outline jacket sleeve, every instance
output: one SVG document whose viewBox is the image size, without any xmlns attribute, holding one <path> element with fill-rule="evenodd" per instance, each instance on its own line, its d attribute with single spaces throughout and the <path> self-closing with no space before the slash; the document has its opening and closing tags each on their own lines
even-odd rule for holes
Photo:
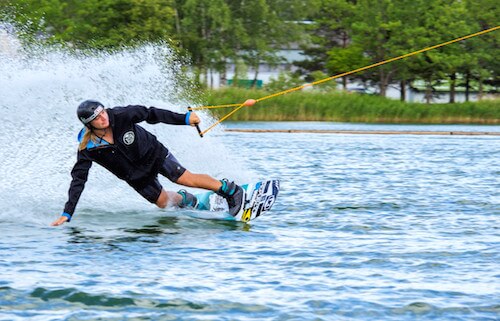
<svg viewBox="0 0 500 321">
<path fill-rule="evenodd" d="M 69 190 L 68 195 L 68 200 L 65 205 L 64 212 L 72 216 L 74 212 L 79 199 L 84 189 L 88 176 L 89 170 L 92 165 L 92 160 L 85 155 L 85 151 L 79 151 L 78 153 L 77 160 L 71 172 L 72 179 Z"/>
<path fill-rule="evenodd" d="M 182 114 L 174 112 L 169 110 L 152 107 L 148 107 L 137 105 L 130 105 L 126 107 L 116 107 L 112 109 L 118 114 L 121 114 L 129 119 L 132 123 L 138 123 L 144 121 L 151 124 L 162 123 L 176 125 L 186 125 L 186 118 L 189 114 Z"/>
</svg>

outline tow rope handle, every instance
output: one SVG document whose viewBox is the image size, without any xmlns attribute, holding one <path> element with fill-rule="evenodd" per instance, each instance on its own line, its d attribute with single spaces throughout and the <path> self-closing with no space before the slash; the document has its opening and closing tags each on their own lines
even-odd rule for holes
<svg viewBox="0 0 500 321">
<path fill-rule="evenodd" d="M 198 124 L 195 124 L 195 126 L 197 130 L 200 137 L 203 138 L 203 134 Z M 187 108 L 189 112 L 192 112 L 193 111 L 192 107 L 188 106 Z"/>
</svg>

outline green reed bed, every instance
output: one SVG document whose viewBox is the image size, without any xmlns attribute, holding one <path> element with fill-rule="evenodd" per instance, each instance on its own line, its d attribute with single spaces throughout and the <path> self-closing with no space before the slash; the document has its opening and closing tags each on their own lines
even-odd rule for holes
<svg viewBox="0 0 500 321">
<path fill-rule="evenodd" d="M 230 120 L 237 121 L 327 121 L 350 122 L 397 123 L 463 123 L 500 124 L 500 100 L 487 100 L 479 102 L 474 102 L 450 104 L 432 104 L 408 103 L 377 96 L 352 93 L 334 92 L 299 91 L 262 101 L 251 107 L 244 107 L 231 116 Z M 249 98 L 257 99 L 271 94 L 263 90 L 253 90 L 234 88 L 225 88 L 206 92 L 205 100 L 208 105 L 217 105 L 242 102 Z M 212 109 L 214 114 L 220 117 L 230 112 L 232 108 Z"/>
</svg>

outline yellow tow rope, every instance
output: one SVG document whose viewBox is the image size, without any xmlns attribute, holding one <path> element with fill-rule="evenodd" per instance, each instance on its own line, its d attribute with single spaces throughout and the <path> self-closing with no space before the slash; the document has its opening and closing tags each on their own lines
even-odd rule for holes
<svg viewBox="0 0 500 321">
<path fill-rule="evenodd" d="M 491 32 L 500 29 L 500 25 L 492 28 L 488 29 L 472 34 L 458 38 L 436 45 L 432 46 L 406 54 L 366 66 L 347 72 L 339 74 L 316 81 L 266 96 L 256 99 L 255 102 L 260 102 L 272 98 L 296 91 L 332 80 L 356 73 L 382 65 L 399 60 L 421 53 L 445 46 L 454 43 Z M 216 126 L 228 118 L 240 109 L 246 106 L 245 103 L 239 103 L 235 104 L 231 104 L 210 106 L 192 107 L 191 110 L 213 109 L 218 108 L 237 107 L 205 130 L 199 133 L 201 137 Z"/>
</svg>

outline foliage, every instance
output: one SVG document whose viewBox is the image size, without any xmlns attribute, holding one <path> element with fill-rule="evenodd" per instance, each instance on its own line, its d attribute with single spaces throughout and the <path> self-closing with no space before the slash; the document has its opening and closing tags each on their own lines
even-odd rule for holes
<svg viewBox="0 0 500 321">
<path fill-rule="evenodd" d="M 264 89 L 271 92 L 276 92 L 284 90 L 295 87 L 302 86 L 303 82 L 298 75 L 288 72 L 280 72 L 277 78 L 273 78 L 265 85 Z"/>
<path fill-rule="evenodd" d="M 300 91 L 260 102 L 251 107 L 244 108 L 231 116 L 230 120 L 237 121 L 324 121 L 390 123 L 429 123 L 500 124 L 500 101 L 486 101 L 455 104 L 441 104 L 431 105 L 419 103 L 406 103 L 377 96 L 340 92 Z M 220 90 L 211 90 L 206 93 L 205 100 L 208 105 L 242 103 L 248 98 L 261 98 L 271 93 L 269 91 L 259 90 L 248 90 L 236 88 L 227 88 Z M 216 116 L 220 117 L 228 113 L 232 109 L 210 109 Z"/>
<path fill-rule="evenodd" d="M 297 26 L 284 19 L 279 8 L 274 7 L 275 3 L 271 1 L 261 0 L 245 0 L 235 1 L 215 0 L 211 1 L 193 0 L 177 0 L 176 9 L 179 14 L 179 31 L 180 45 L 191 54 L 194 64 L 201 73 L 206 73 L 208 69 L 217 70 L 221 75 L 221 83 L 225 82 L 226 67 L 229 62 L 237 62 L 253 68 L 256 72 L 256 79 L 260 63 L 265 62 L 271 65 L 278 63 L 277 50 L 299 37 L 299 30 Z M 299 11 L 293 10 L 284 11 L 283 15 L 293 20 L 297 18 Z M 302 1 L 294 0 L 291 4 Z"/>
<path fill-rule="evenodd" d="M 162 41 L 168 40 L 173 30 L 174 13 L 171 0 L 88 0 L 84 1 L 74 0 L 29 0 L 5 1 L 4 7 L 14 13 L 17 21 L 24 26 L 29 26 L 27 34 L 44 35 L 50 42 L 62 42 L 78 48 L 88 48 L 107 49 L 130 45 L 136 43 Z"/>
<path fill-rule="evenodd" d="M 500 10 L 496 0 L 436 0 L 432 1 L 420 0 L 322 0 L 314 16 L 315 23 L 310 29 L 312 36 L 312 45 L 304 49 L 311 59 L 297 65 L 305 72 L 320 70 L 333 74 L 338 74 L 360 66 L 379 62 L 485 29 L 499 25 Z M 424 53 L 411 58 L 375 68 L 353 76 L 359 80 L 379 86 L 379 93 L 384 96 L 389 85 L 398 82 L 410 82 L 416 79 L 426 80 L 430 95 L 435 82 L 448 77 L 455 79 L 457 73 L 466 74 L 486 82 L 493 82 L 498 78 L 498 56 L 500 32 L 493 33 Z"/>
<path fill-rule="evenodd" d="M 258 78 L 262 62 L 273 67 L 281 62 L 277 51 L 293 44 L 301 44 L 308 59 L 297 63 L 299 73 L 309 81 L 313 72 L 321 72 L 327 75 L 337 74 L 408 53 L 478 31 L 499 25 L 500 7 L 496 0 L 254 0 L 67 0 L 0 0 L 0 20 L 13 21 L 21 26 L 25 39 L 60 43 L 76 49 L 102 49 L 109 50 L 151 42 L 169 43 L 184 57 L 188 57 L 198 83 L 210 84 L 213 71 L 218 72 L 222 84 L 226 83 L 228 65 L 236 66 L 235 75 L 241 74 L 244 68 L 254 71 L 254 83 Z M 350 77 L 379 88 L 380 95 L 384 96 L 389 85 L 409 83 L 415 80 L 425 81 L 429 98 L 437 82 L 448 78 L 452 92 L 455 86 L 466 85 L 468 94 L 474 82 L 480 84 L 477 89 L 481 94 L 484 84 L 496 86 L 500 85 L 500 31 L 492 33 L 434 50 L 406 59 L 368 70 Z M 282 75 L 267 86 L 282 90 L 285 85 L 294 85 L 299 82 L 296 76 Z M 347 86 L 347 78 L 343 77 L 343 86 Z"/>
</svg>

